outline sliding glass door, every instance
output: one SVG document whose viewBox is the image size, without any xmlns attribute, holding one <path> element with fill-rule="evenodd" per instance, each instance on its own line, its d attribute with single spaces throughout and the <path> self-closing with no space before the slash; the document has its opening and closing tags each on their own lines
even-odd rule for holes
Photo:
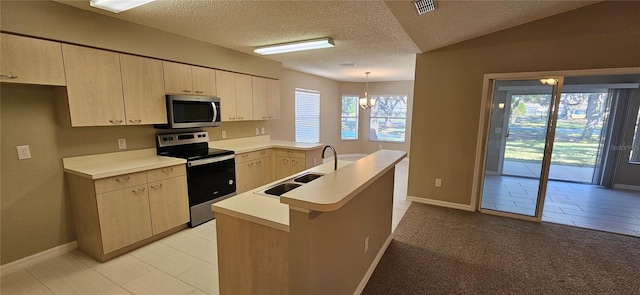
<svg viewBox="0 0 640 295">
<path fill-rule="evenodd" d="M 485 162 L 480 207 L 483 212 L 514 216 L 519 218 L 540 220 L 542 212 L 542 205 L 548 177 L 559 101 L 558 91 L 562 84 L 562 77 L 542 77 L 541 79 L 525 80 L 492 80 L 491 110 L 488 119 L 489 126 L 484 147 Z"/>
</svg>

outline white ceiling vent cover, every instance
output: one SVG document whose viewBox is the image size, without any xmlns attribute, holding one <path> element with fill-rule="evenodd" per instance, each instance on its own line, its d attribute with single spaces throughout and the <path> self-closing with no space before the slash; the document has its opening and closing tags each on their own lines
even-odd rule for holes
<svg viewBox="0 0 640 295">
<path fill-rule="evenodd" d="M 416 8 L 418 15 L 422 15 L 426 13 L 430 12 L 436 9 L 436 5 L 435 0 L 418 0 L 413 2 Z"/>
</svg>

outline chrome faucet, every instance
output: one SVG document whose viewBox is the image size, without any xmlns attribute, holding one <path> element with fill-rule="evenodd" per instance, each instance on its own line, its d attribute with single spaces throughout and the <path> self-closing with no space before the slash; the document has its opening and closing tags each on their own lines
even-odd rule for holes
<svg viewBox="0 0 640 295">
<path fill-rule="evenodd" d="M 327 148 L 331 148 L 333 152 L 334 158 L 334 170 L 337 170 L 337 154 L 335 148 L 330 145 L 325 145 L 322 152 L 322 159 L 326 158 L 325 157 L 325 150 L 326 152 Z"/>
</svg>

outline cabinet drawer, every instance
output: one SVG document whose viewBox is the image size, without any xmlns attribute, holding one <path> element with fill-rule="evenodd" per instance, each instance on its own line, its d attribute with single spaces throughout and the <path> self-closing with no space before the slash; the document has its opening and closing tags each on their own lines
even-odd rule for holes
<svg viewBox="0 0 640 295">
<path fill-rule="evenodd" d="M 271 157 L 272 151 L 271 149 L 263 149 L 265 150 L 261 150 L 253 152 L 255 155 L 255 159 L 259 159 L 264 158 Z"/>
<path fill-rule="evenodd" d="M 165 167 L 147 171 L 147 178 L 148 182 L 152 182 L 165 179 L 183 175 L 186 175 L 186 170 L 185 165 L 174 165 L 176 166 Z"/>
<path fill-rule="evenodd" d="M 116 190 L 130 187 L 138 185 L 143 185 L 147 183 L 146 172 L 139 172 L 130 174 L 122 175 L 101 179 L 95 180 L 95 189 L 97 194 Z"/>
<path fill-rule="evenodd" d="M 305 157 L 305 151 L 295 150 L 277 150 L 277 156 L 288 157 L 295 158 L 299 158 L 304 159 Z"/>
<path fill-rule="evenodd" d="M 249 152 L 247 153 L 236 154 L 235 157 L 235 163 L 241 163 L 254 160 L 255 158 L 255 154 L 252 152 Z"/>
</svg>

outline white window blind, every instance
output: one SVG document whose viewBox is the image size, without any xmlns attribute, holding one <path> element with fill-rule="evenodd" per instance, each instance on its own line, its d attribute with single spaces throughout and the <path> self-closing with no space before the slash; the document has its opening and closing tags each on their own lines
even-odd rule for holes
<svg viewBox="0 0 640 295">
<path fill-rule="evenodd" d="M 320 93 L 316 91 L 303 89 L 295 89 L 295 142 L 318 143 L 320 140 Z"/>
</svg>

